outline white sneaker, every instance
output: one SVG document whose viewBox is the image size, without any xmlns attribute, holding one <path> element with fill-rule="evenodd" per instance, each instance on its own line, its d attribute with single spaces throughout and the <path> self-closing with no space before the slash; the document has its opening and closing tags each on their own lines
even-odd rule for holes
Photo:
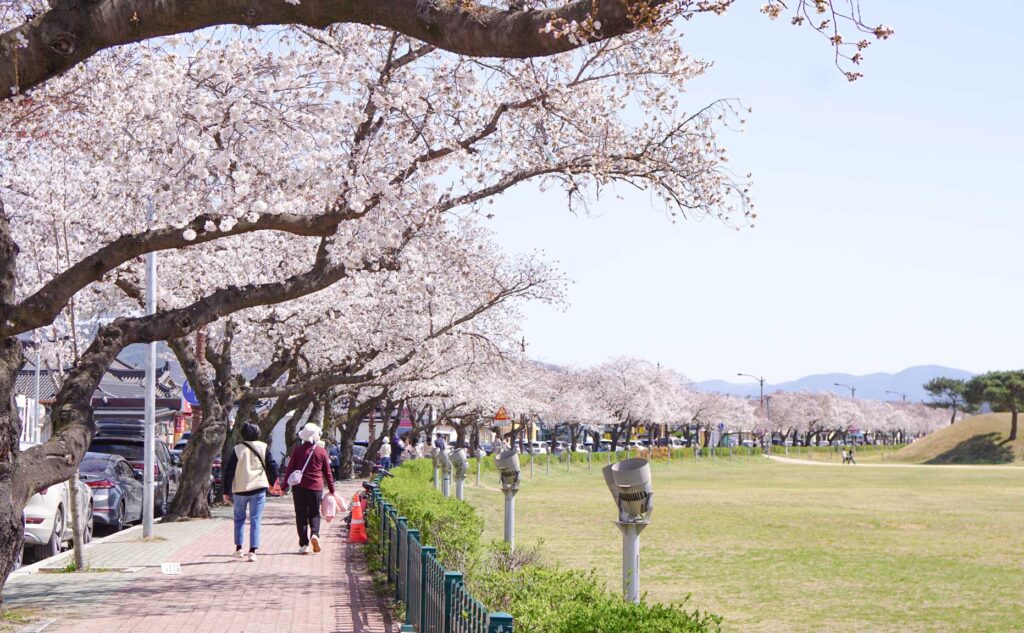
<svg viewBox="0 0 1024 633">
<path fill-rule="evenodd" d="M 245 554 L 244 550 L 240 549 L 239 549 L 234 552 L 233 556 L 237 558 L 242 558 L 246 555 Z"/>
<path fill-rule="evenodd" d="M 305 554 L 309 554 L 310 550 L 309 546 L 307 545 L 300 546 L 299 553 L 305 555 Z"/>
<path fill-rule="evenodd" d="M 246 557 L 247 562 L 256 562 L 257 557 L 255 552 L 249 552 Z"/>
<path fill-rule="evenodd" d="M 317 535 L 313 535 L 311 538 L 312 551 L 315 553 L 320 553 L 321 549 L 319 538 Z"/>
</svg>

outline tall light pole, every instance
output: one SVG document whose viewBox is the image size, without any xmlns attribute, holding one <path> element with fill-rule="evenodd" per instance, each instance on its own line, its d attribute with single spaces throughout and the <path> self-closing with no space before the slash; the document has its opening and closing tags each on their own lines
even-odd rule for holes
<svg viewBox="0 0 1024 633">
<path fill-rule="evenodd" d="M 855 398 L 856 388 L 857 387 L 845 384 L 836 382 L 834 385 L 846 388 L 850 390 L 851 398 Z"/>
<path fill-rule="evenodd" d="M 760 409 L 764 412 L 764 384 L 766 379 L 764 377 L 760 377 L 750 374 L 741 373 L 737 373 L 737 376 L 749 377 L 759 382 L 760 390 Z"/>
<path fill-rule="evenodd" d="M 886 392 L 884 393 L 897 395 L 901 397 L 902 402 L 906 402 L 907 401 L 907 397 L 906 393 L 902 392 L 898 392 L 890 390 L 886 390 Z"/>
<path fill-rule="evenodd" d="M 146 383 L 144 445 L 143 537 L 151 537 L 153 532 L 155 493 L 155 386 L 156 342 L 152 342 L 147 346 L 146 361 Z M 148 252 L 146 256 L 146 314 L 151 315 L 156 313 L 157 293 L 157 273 L 155 252 Z M 152 199 L 148 200 L 147 217 L 148 222 L 151 226 L 154 216 L 154 207 Z"/>
<path fill-rule="evenodd" d="M 752 378 L 758 382 L 760 387 L 760 397 L 759 399 L 761 415 L 766 415 L 765 407 L 764 384 L 766 379 L 762 376 L 756 376 L 751 374 L 741 373 L 737 373 L 737 376 L 748 377 Z M 769 440 L 768 444 L 770 445 L 771 441 L 771 435 L 769 435 Z M 766 445 L 765 450 L 771 450 Z"/>
</svg>

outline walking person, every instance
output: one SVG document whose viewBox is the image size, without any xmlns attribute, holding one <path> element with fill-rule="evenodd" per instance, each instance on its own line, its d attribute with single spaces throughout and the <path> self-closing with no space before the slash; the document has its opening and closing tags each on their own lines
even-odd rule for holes
<svg viewBox="0 0 1024 633">
<path fill-rule="evenodd" d="M 234 534 L 235 556 L 241 558 L 245 556 L 249 562 L 255 562 L 260 542 L 261 520 L 268 490 L 278 476 L 278 466 L 271 455 L 267 444 L 259 441 L 260 431 L 258 426 L 247 422 L 242 428 L 241 433 L 243 441 L 235 446 L 229 456 L 224 470 L 223 490 L 230 490 L 232 495 L 224 494 L 224 500 L 233 504 L 234 514 Z M 247 554 L 243 554 L 243 540 L 245 523 L 247 512 L 249 520 L 249 548 Z"/>
<path fill-rule="evenodd" d="M 405 449 L 405 444 L 396 433 L 390 440 L 390 463 L 393 468 L 399 466 L 404 459 L 403 453 Z"/>
<path fill-rule="evenodd" d="M 331 472 L 329 457 L 325 449 L 318 444 L 321 431 L 317 424 L 307 423 L 299 432 L 300 443 L 296 444 L 290 456 L 288 472 L 286 474 L 286 485 L 292 487 L 300 554 L 309 554 L 311 545 L 313 553 L 319 553 L 322 549 L 319 536 L 321 515 L 320 510 L 325 484 L 330 494 L 334 495 L 334 480 Z"/>
<path fill-rule="evenodd" d="M 389 438 L 386 438 L 381 444 L 379 450 L 379 458 L 380 468 L 386 470 L 390 470 L 391 466 L 391 458 L 392 446 Z"/>
<path fill-rule="evenodd" d="M 848 454 L 849 463 L 852 465 L 856 465 L 856 464 L 853 447 L 851 447 Z"/>
</svg>

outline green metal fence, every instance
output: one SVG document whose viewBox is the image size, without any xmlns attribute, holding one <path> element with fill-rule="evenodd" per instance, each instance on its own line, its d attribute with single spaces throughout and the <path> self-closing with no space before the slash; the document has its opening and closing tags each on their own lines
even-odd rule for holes
<svg viewBox="0 0 1024 633">
<path fill-rule="evenodd" d="M 402 601 L 406 607 L 406 619 L 402 631 L 421 633 L 514 633 L 513 617 L 504 612 L 491 612 L 472 596 L 463 581 L 463 574 L 446 569 L 436 557 L 436 548 L 421 544 L 419 531 L 409 526 L 406 518 L 399 516 L 397 509 L 383 499 L 378 488 L 370 496 L 371 510 L 377 513 L 380 524 L 380 534 L 375 536 L 380 539 L 382 561 L 387 571 L 388 582 L 394 583 L 396 600 Z"/>
</svg>

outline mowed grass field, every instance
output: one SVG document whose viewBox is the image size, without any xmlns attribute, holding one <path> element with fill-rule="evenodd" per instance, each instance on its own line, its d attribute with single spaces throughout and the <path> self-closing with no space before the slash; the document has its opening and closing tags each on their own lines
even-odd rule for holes
<svg viewBox="0 0 1024 633">
<path fill-rule="evenodd" d="M 652 524 L 642 534 L 641 585 L 653 601 L 680 601 L 690 595 L 689 605 L 725 616 L 725 632 L 868 632 L 1024 631 L 1024 469 L 842 466 L 793 465 L 739 457 L 715 463 L 684 461 L 654 463 L 655 507 Z M 526 467 L 517 502 L 517 542 L 522 546 L 543 539 L 544 558 L 572 567 L 593 568 L 617 592 L 621 586 L 621 535 L 613 523 L 616 513 L 596 458 L 591 471 L 575 463 L 570 474 L 552 461 L 551 475 L 538 463 L 532 480 Z M 502 532 L 502 500 L 495 473 L 484 471 L 482 488 L 474 487 L 475 469 L 471 469 L 465 496 L 485 517 L 487 536 L 500 540 Z"/>
</svg>

